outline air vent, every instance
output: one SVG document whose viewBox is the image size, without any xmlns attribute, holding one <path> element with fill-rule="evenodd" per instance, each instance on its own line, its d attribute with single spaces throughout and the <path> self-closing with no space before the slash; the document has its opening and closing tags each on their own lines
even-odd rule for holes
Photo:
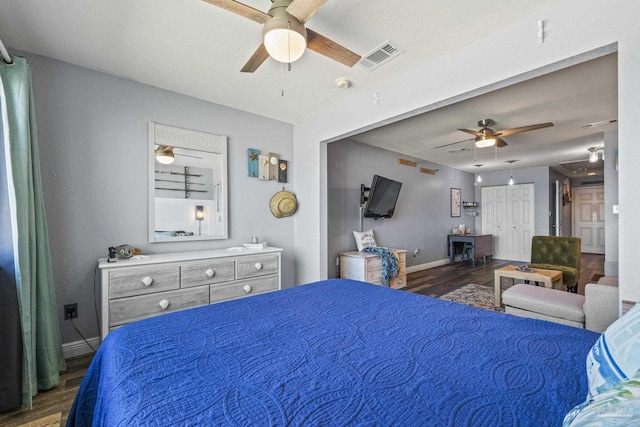
<svg viewBox="0 0 640 427">
<path fill-rule="evenodd" d="M 613 119 L 612 119 L 601 121 L 596 122 L 582 125 L 582 128 L 587 129 L 594 128 L 602 126 L 605 126 L 610 124 L 617 123 L 617 118 Z"/>
<path fill-rule="evenodd" d="M 446 150 L 446 152 L 450 153 L 454 153 L 468 151 L 471 149 L 467 147 L 463 147 L 461 148 L 457 148 Z"/>
<path fill-rule="evenodd" d="M 406 51 L 393 42 L 389 40 L 362 57 L 362 59 L 357 63 L 362 67 L 370 71 L 371 71 L 386 63 L 396 57 L 405 52 Z"/>
</svg>

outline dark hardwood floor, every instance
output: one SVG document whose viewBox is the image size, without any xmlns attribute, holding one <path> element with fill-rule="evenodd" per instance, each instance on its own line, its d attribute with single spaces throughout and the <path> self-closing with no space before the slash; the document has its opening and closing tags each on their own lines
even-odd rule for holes
<svg viewBox="0 0 640 427">
<path fill-rule="evenodd" d="M 407 274 L 407 285 L 404 290 L 434 297 L 438 297 L 462 286 L 471 283 L 492 287 L 494 283 L 494 270 L 509 265 L 523 265 L 527 263 L 501 260 L 494 260 L 485 264 L 479 263 L 475 267 L 468 263 L 461 263 L 451 264 Z M 581 265 L 581 272 L 578 287 L 578 293 L 583 295 L 585 284 L 591 282 L 595 275 L 604 275 L 604 255 L 590 254 L 582 254 Z"/>
<path fill-rule="evenodd" d="M 25 407 L 8 413 L 0 414 L 0 426 L 22 426 L 37 427 L 65 425 L 73 400 L 93 355 L 88 355 L 66 361 L 68 365 L 67 371 L 61 373 L 61 382 L 59 386 L 49 391 L 41 392 L 34 398 L 32 412 Z M 494 260 L 486 264 L 481 263 L 474 267 L 469 264 L 460 263 L 438 267 L 409 274 L 407 278 L 407 286 L 404 290 L 434 297 L 440 296 L 448 292 L 470 283 L 493 287 L 494 277 L 493 270 L 510 264 L 517 265 L 526 264 L 510 261 Z M 590 282 L 595 275 L 602 275 L 604 271 L 604 255 L 583 254 L 581 261 L 581 274 L 578 292 L 584 295 L 584 285 Z"/>
<path fill-rule="evenodd" d="M 68 414 L 80 384 L 94 355 L 90 354 L 67 360 L 67 370 L 60 373 L 60 384 L 51 390 L 39 392 L 33 399 L 33 411 L 24 406 L 12 412 L 0 413 L 0 426 L 23 427 L 49 427 L 66 425 Z"/>
</svg>

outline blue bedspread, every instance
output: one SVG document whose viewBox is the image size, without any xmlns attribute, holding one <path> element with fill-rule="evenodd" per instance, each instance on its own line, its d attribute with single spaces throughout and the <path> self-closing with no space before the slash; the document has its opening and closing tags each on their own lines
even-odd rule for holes
<svg viewBox="0 0 640 427">
<path fill-rule="evenodd" d="M 510 316 L 355 281 L 336 279 L 252 297 L 173 313 L 127 325 L 109 334 L 99 349 L 83 381 L 68 418 L 68 426 L 120 426 L 235 425 L 254 426 L 345 425 L 374 426 L 473 426 L 560 425 L 565 414 L 586 397 L 585 356 L 599 335 L 591 332 L 546 322 Z"/>
</svg>

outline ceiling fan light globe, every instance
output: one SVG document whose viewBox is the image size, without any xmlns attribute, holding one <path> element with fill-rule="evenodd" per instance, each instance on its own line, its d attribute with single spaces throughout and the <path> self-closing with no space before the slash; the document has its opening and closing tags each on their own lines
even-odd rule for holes
<svg viewBox="0 0 640 427">
<path fill-rule="evenodd" d="M 277 16 L 269 20 L 264 24 L 263 33 L 263 43 L 267 51 L 271 57 L 280 62 L 286 63 L 293 62 L 299 59 L 305 51 L 307 44 L 307 34 L 304 25 L 291 15 L 287 14 L 283 16 Z"/>
<path fill-rule="evenodd" d="M 479 137 L 477 138 L 476 139 L 476 147 L 480 148 L 484 148 L 494 146 L 496 143 L 496 139 L 493 138 Z"/>
<path fill-rule="evenodd" d="M 174 158 L 173 147 L 161 146 L 156 149 L 155 154 L 156 159 L 159 163 L 164 164 L 170 164 L 174 162 Z"/>
</svg>

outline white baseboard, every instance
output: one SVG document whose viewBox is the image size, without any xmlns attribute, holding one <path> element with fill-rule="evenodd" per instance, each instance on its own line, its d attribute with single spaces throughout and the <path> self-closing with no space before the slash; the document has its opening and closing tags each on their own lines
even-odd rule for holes
<svg viewBox="0 0 640 427">
<path fill-rule="evenodd" d="M 428 263 L 407 267 L 406 270 L 407 274 L 412 273 L 419 271 L 428 269 L 441 266 L 446 265 L 450 263 L 450 259 L 446 257 L 446 259 L 439 260 Z"/>
<path fill-rule="evenodd" d="M 80 356 L 87 354 L 93 353 L 94 351 L 92 347 L 97 350 L 100 344 L 100 338 L 98 337 L 88 338 L 87 340 L 91 347 L 88 344 L 83 340 L 67 343 L 62 344 L 64 358 L 67 359 Z"/>
</svg>

